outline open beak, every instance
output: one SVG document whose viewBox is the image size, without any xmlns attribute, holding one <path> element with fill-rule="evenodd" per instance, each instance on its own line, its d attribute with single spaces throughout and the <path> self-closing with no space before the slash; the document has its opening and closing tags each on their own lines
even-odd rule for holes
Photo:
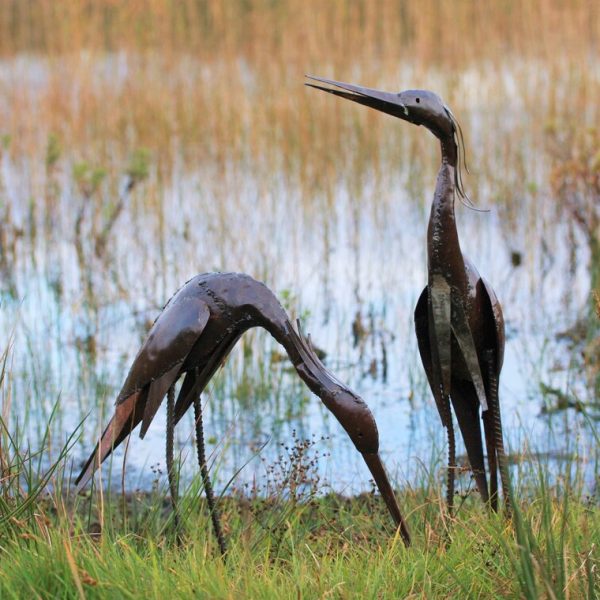
<svg viewBox="0 0 600 600">
<path fill-rule="evenodd" d="M 330 86 L 334 86 L 341 89 L 333 89 L 310 83 L 305 83 L 306 86 L 312 87 L 352 101 L 405 120 L 410 121 L 405 105 L 399 101 L 398 94 L 394 93 L 385 92 L 369 88 L 308 75 L 306 75 L 307 78 Z"/>
<path fill-rule="evenodd" d="M 361 453 L 368 467 L 397 527 L 399 527 L 401 535 L 405 545 L 409 546 L 411 541 L 409 532 L 406 524 L 401 514 L 396 498 L 381 460 L 378 453 L 374 453 L 370 454 L 366 453 Z"/>
</svg>

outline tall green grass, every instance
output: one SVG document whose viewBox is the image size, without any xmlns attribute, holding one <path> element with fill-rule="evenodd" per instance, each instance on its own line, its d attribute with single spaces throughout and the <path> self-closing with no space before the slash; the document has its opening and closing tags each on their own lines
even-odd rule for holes
<svg viewBox="0 0 600 600">
<path fill-rule="evenodd" d="M 539 469 L 537 482 L 527 489 L 517 484 L 512 522 L 501 515 L 488 515 L 475 496 L 467 498 L 453 520 L 443 516 L 441 490 L 418 486 L 399 495 L 413 532 L 414 544 L 407 550 L 392 529 L 380 498 L 367 494 L 352 499 L 331 495 L 287 504 L 266 499 L 232 499 L 220 500 L 230 548 L 226 565 L 220 559 L 204 503 L 197 503 L 198 485 L 192 486 L 183 497 L 183 542 L 176 543 L 169 521 L 167 504 L 158 496 L 130 497 L 126 510 L 137 517 L 123 521 L 120 503 L 98 497 L 71 499 L 65 491 L 58 506 L 58 495 L 36 503 L 35 519 L 21 520 L 16 527 L 0 528 L 0 594 L 3 598 L 192 597 L 312 598 L 317 597 L 377 598 L 520 597 L 531 599 L 596 598 L 600 590 L 599 561 L 600 508 L 580 490 L 562 485 L 548 487 L 545 469 Z"/>
<path fill-rule="evenodd" d="M 52 489 L 60 491 L 66 483 L 64 479 L 64 462 L 69 452 L 73 447 L 80 432 L 78 427 L 70 433 L 56 454 L 50 452 L 50 440 L 53 421 L 59 409 L 59 401 L 55 402 L 44 432 L 39 441 L 39 448 L 32 447 L 32 441 L 24 437 L 18 419 L 11 424 L 6 416 L 10 410 L 10 386 L 8 382 L 10 373 L 7 369 L 10 353 L 10 344 L 0 358 L 0 389 L 2 401 L 2 412 L 0 416 L 0 530 L 19 530 L 23 522 L 30 522 L 38 517 L 37 508 L 40 496 L 48 493 Z"/>
</svg>

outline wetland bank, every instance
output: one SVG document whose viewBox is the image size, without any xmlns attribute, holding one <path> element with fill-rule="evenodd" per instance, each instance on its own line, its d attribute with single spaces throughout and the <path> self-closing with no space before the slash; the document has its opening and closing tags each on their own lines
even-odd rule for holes
<svg viewBox="0 0 600 600">
<path fill-rule="evenodd" d="M 326 354 L 325 363 L 368 401 L 380 426 L 382 451 L 423 547 L 436 548 L 434 510 L 443 494 L 444 438 L 418 357 L 411 316 L 426 277 L 424 236 L 439 156 L 434 138 L 371 112 L 336 105 L 303 89 L 303 74 L 313 72 L 386 90 L 420 87 L 436 90 L 451 106 L 465 131 L 468 165 L 467 192 L 485 214 L 457 205 L 462 247 L 498 292 L 507 320 L 508 342 L 500 392 L 515 483 L 530 506 L 541 501 L 540 477 L 547 485 L 548 528 L 538 544 L 547 550 L 569 489 L 577 498 L 569 522 L 584 527 L 590 511 L 597 513 L 598 322 L 591 295 L 599 280 L 600 210 L 598 10 L 593 2 L 506 2 L 482 10 L 476 3 L 331 2 L 316 10 L 303 2 L 131 2 L 126 9 L 107 2 L 7 3 L 0 10 L 0 341 L 6 357 L 2 380 L 3 460 L 16 466 L 13 438 L 23 459 L 20 486 L 26 487 L 26 470 L 45 472 L 58 458 L 68 436 L 83 422 L 72 447 L 53 475 L 50 498 L 16 518 L 30 517 L 31 534 L 55 543 L 70 521 L 59 518 L 57 531 L 35 519 L 34 513 L 54 522 L 65 500 L 58 490 L 89 452 L 148 327 L 168 297 L 195 273 L 217 270 L 246 272 L 270 285 Z M 362 508 L 347 508 L 338 495 L 368 494 L 367 474 L 335 422 L 298 384 L 269 337 L 249 332 L 205 395 L 206 427 L 216 488 L 241 496 L 278 498 L 277 518 L 249 507 L 252 536 L 242 552 L 279 544 L 289 577 L 297 576 L 306 593 L 317 588 L 304 561 L 313 551 L 332 568 L 324 579 L 336 585 L 336 555 L 344 544 L 355 543 L 364 560 L 375 544 L 387 544 L 382 523 L 371 526 Z M 122 454 L 113 462 L 109 540 L 144 531 L 156 536 L 161 565 L 164 481 L 163 424 L 158 418 L 145 439 L 130 441 L 125 490 L 148 501 L 141 513 L 119 512 Z M 565 543 L 566 574 L 584 577 L 596 557 L 591 540 L 578 528 Z M 487 540 L 501 534 L 501 522 L 487 524 L 469 496 L 473 484 L 466 475 L 460 482 L 466 521 Z M 191 420 L 177 433 L 184 485 L 195 489 Z M 79 498 L 84 526 L 102 521 L 96 490 L 92 509 Z M 459 586 L 437 562 L 430 585 Z M 79 554 L 59 541 L 66 579 L 74 585 L 69 559 Z M 518 585 L 509 559 L 491 579 Z M 318 524 L 332 518 L 330 511 L 342 513 L 335 534 L 323 534 Z M 467 561 L 469 590 L 488 585 Z M 393 557 L 428 568 L 405 550 L 385 547 Z M 197 562 L 211 542 L 196 531 Z M 284 505 L 289 498 L 303 505 L 299 518 Z M 87 549 L 75 562 L 93 574 Z M 464 533 L 456 533 L 456 545 L 475 543 Z M 243 510 L 228 525 L 239 534 Z M 289 556 L 290 543 L 311 546 Z M 7 511 L 16 488 L 6 487 Z M 590 505 L 579 504 L 579 493 L 591 496 Z M 332 491 L 334 510 L 321 498 Z M 533 581 L 545 581 L 534 565 Z"/>
</svg>

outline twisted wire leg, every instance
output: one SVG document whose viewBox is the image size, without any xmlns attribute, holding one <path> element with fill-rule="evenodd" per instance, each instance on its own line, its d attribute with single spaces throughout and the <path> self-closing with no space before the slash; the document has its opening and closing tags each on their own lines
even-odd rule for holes
<svg viewBox="0 0 600 600">
<path fill-rule="evenodd" d="M 498 474 L 497 451 L 496 436 L 493 421 L 493 416 L 489 410 L 483 413 L 483 418 L 486 441 L 486 448 L 488 459 L 488 465 L 490 477 L 489 502 L 489 506 L 493 512 L 498 512 Z"/>
<path fill-rule="evenodd" d="M 506 514 L 510 517 L 511 509 L 510 484 L 508 469 L 508 463 L 503 444 L 503 434 L 500 410 L 498 388 L 498 377 L 493 366 L 493 361 L 489 359 L 488 363 L 490 387 L 490 396 L 489 403 L 492 414 L 492 427 L 496 445 L 497 459 L 499 466 L 501 481 L 505 504 Z"/>
<path fill-rule="evenodd" d="M 196 434 L 197 455 L 210 513 L 214 531 L 222 557 L 226 554 L 227 549 L 225 539 L 221 529 L 220 516 L 216 506 L 212 486 L 209 475 L 206 461 L 202 411 L 201 406 L 201 397 L 198 395 L 194 400 L 194 410 Z"/>
<path fill-rule="evenodd" d="M 179 517 L 177 504 L 178 502 L 178 486 L 177 475 L 174 466 L 174 409 L 175 393 L 174 386 L 171 386 L 167 393 L 167 407 L 166 430 L 166 460 L 168 479 L 170 491 L 172 509 L 174 514 L 174 526 L 178 536 L 179 528 Z"/>
<path fill-rule="evenodd" d="M 453 426 L 452 419 L 450 418 L 447 425 L 448 447 L 448 460 L 447 483 L 447 503 L 448 513 L 451 518 L 453 515 L 454 504 L 455 486 L 456 460 L 456 453 L 454 427 Z"/>
</svg>

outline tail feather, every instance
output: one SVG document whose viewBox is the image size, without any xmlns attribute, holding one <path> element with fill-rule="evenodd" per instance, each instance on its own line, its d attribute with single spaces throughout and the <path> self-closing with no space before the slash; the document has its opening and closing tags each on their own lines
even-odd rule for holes
<svg viewBox="0 0 600 600">
<path fill-rule="evenodd" d="M 486 504 L 489 500 L 489 494 L 484 459 L 479 410 L 479 401 L 475 387 L 472 382 L 460 382 L 456 380 L 453 383 L 451 398 L 463 439 L 476 484 L 482 498 Z"/>
<path fill-rule="evenodd" d="M 125 438 L 132 432 L 142 419 L 143 412 L 142 408 L 148 393 L 146 388 L 135 393 L 117 406 L 114 415 L 103 433 L 99 442 L 85 464 L 75 482 L 79 491 L 84 487 L 98 467 Z"/>
<path fill-rule="evenodd" d="M 143 415 L 143 422 L 139 437 L 144 438 L 149 426 L 160 406 L 168 390 L 176 380 L 179 374 L 181 365 L 178 362 L 176 365 L 157 379 L 154 380 L 149 387 L 148 395 L 145 404 Z"/>
<path fill-rule="evenodd" d="M 176 425 L 189 408 L 193 401 L 192 397 L 189 395 L 196 382 L 197 378 L 195 369 L 191 369 L 186 374 L 182 384 L 180 390 L 174 409 L 174 422 Z"/>
<path fill-rule="evenodd" d="M 191 406 L 196 398 L 203 392 L 206 386 L 226 357 L 237 340 L 237 338 L 228 345 L 222 345 L 218 347 L 209 359 L 203 366 L 201 370 L 192 369 L 187 372 L 175 405 L 174 414 L 174 424 L 176 425 Z"/>
</svg>

